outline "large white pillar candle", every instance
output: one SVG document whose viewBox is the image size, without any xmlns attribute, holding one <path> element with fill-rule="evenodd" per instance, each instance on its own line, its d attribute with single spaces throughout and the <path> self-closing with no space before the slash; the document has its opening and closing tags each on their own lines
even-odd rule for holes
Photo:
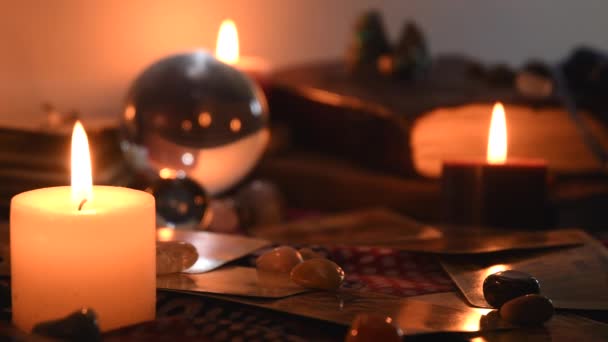
<svg viewBox="0 0 608 342">
<path fill-rule="evenodd" d="M 71 186 L 38 189 L 17 195 L 11 200 L 10 229 L 12 308 L 14 325 L 29 332 L 36 323 L 62 317 L 84 306 L 89 307 L 97 312 L 101 329 L 105 331 L 122 326 L 153 319 L 155 314 L 155 204 L 153 196 L 144 192 L 125 188 L 102 186 L 76 187 L 74 174 Z"/>
</svg>

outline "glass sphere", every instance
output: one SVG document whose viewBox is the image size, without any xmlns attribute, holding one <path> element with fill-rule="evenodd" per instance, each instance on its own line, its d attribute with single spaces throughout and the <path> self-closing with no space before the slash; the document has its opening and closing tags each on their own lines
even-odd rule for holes
<svg viewBox="0 0 608 342">
<path fill-rule="evenodd" d="M 255 165 L 261 156 L 269 140 L 267 103 L 263 93 L 255 83 L 238 70 L 217 60 L 208 52 L 196 51 L 191 53 L 175 55 L 163 59 L 150 66 L 135 80 L 128 93 L 122 119 L 124 136 L 122 148 L 131 164 L 139 171 L 153 171 L 162 178 L 182 178 L 187 176 L 200 184 L 212 195 L 225 191 L 242 179 Z"/>
<path fill-rule="evenodd" d="M 204 189 L 195 182 L 186 177 L 182 179 L 159 179 L 151 184 L 146 191 L 152 194 L 155 198 L 157 218 L 157 225 L 162 226 L 167 225 L 178 228 L 189 228 L 203 225 L 209 203 L 209 199 Z"/>
</svg>

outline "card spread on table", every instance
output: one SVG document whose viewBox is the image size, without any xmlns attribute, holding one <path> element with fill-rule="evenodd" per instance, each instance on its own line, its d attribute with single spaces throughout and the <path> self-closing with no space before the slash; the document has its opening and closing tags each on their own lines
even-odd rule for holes
<svg viewBox="0 0 608 342">
<path fill-rule="evenodd" d="M 544 324 L 543 329 L 517 329 L 506 331 L 501 331 L 499 336 L 501 341 L 516 341 L 529 340 L 550 341 L 554 340 L 573 341 L 577 340 L 584 341 L 595 341 L 608 339 L 608 324 L 602 323 L 568 313 L 558 313 L 550 320 Z M 418 301 L 462 310 L 471 309 L 476 311 L 486 316 L 486 320 L 493 319 L 495 323 L 500 322 L 500 316 L 492 315 L 493 309 L 477 308 L 470 308 L 457 292 L 444 292 L 432 294 L 412 297 L 407 298 L 413 301 Z"/>
<path fill-rule="evenodd" d="M 394 323 L 400 327 L 406 335 L 439 332 L 475 332 L 480 330 L 480 320 L 484 314 L 475 308 L 452 308 L 390 295 L 346 289 L 335 291 L 315 291 L 270 301 L 261 301 L 250 298 L 227 296 L 221 296 L 222 299 L 274 310 L 291 314 L 331 322 L 348 327 L 359 313 L 374 313 L 392 317 Z M 500 330 L 511 327 L 505 324 L 483 327 L 484 330 Z"/>
<path fill-rule="evenodd" d="M 199 231 L 183 230 L 168 228 L 159 228 L 157 231 L 157 237 L 159 241 L 185 241 L 194 245 L 199 255 L 199 259 L 192 267 L 185 271 L 185 273 L 203 273 L 218 268 L 231 261 L 238 259 L 251 253 L 259 249 L 270 245 L 269 241 L 261 239 L 234 235 L 229 235 Z"/>
<path fill-rule="evenodd" d="M 482 284 L 485 278 L 489 275 L 499 271 L 511 269 L 529 273 L 539 280 L 542 293 L 552 299 L 554 307 L 564 309 L 597 310 L 608 310 L 608 274 L 606 270 L 608 266 L 608 251 L 598 242 L 587 235 L 585 244 L 581 246 L 575 246 L 539 251 L 529 251 L 502 255 L 488 256 L 482 261 L 471 256 L 453 256 L 442 258 L 440 262 L 462 292 L 471 305 L 482 307 L 489 307 L 483 296 Z"/>
<path fill-rule="evenodd" d="M 291 281 L 288 274 L 276 274 L 264 272 L 258 272 L 255 268 L 245 267 L 228 267 L 210 272 L 198 274 L 172 274 L 157 277 L 157 288 L 169 290 L 208 293 L 263 298 L 281 298 L 310 291 L 295 284 Z"/>
</svg>

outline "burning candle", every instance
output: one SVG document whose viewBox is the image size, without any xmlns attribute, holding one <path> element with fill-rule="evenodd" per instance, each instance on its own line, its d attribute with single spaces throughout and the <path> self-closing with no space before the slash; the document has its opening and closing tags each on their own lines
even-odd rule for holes
<svg viewBox="0 0 608 342">
<path fill-rule="evenodd" d="M 87 137 L 81 123 L 76 123 L 72 137 L 72 186 L 46 188 L 25 192 L 15 196 L 11 202 L 10 225 L 11 277 L 13 323 L 21 329 L 29 332 L 36 323 L 62 317 L 82 307 L 89 307 L 97 312 L 101 330 L 107 330 L 155 318 L 155 205 L 153 196 L 145 192 L 124 188 L 92 185 L 91 165 Z"/>
<path fill-rule="evenodd" d="M 469 224 L 499 227 L 539 228 L 547 225 L 547 166 L 544 160 L 508 158 L 508 142 L 505 110 L 501 103 L 497 103 L 493 108 L 488 140 L 486 161 L 466 160 L 443 161 L 441 184 L 442 193 L 441 214 L 445 223 L 465 225 Z"/>
<path fill-rule="evenodd" d="M 248 75 L 263 87 L 267 85 L 270 72 L 270 65 L 263 59 L 251 56 L 240 56 L 238 32 L 235 22 L 227 18 L 221 23 L 217 38 L 215 55 L 217 59 L 225 63 L 233 66 Z"/>
</svg>

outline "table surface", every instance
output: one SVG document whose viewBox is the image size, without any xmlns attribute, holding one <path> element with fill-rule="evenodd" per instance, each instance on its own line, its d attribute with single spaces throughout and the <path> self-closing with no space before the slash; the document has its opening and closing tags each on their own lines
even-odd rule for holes
<svg viewBox="0 0 608 342">
<path fill-rule="evenodd" d="M 346 327 L 336 324 L 228 301 L 218 297 L 199 296 L 169 292 L 159 291 L 157 303 L 157 320 L 105 333 L 104 340 L 111 341 L 149 340 L 186 341 L 191 340 L 208 341 L 342 341 L 346 332 Z M 457 291 L 456 286 L 442 268 L 436 256 L 428 254 L 406 252 L 388 248 L 352 247 L 345 246 L 333 247 L 311 246 L 317 252 L 323 254 L 343 267 L 347 276 L 342 291 L 358 291 L 376 293 L 392 296 L 396 299 L 429 294 Z M 259 251 L 253 254 L 230 263 L 233 265 L 252 266 Z M 607 321 L 605 311 L 591 317 L 598 320 Z M 7 277 L 0 280 L 7 284 Z M 558 336 L 553 336 L 554 340 L 559 340 Z M 6 315 L 2 318 L 8 323 Z M 607 235 L 599 234 L 602 239 Z M 548 337 L 547 333 L 540 338 Z"/>
<path fill-rule="evenodd" d="M 158 321 L 124 329 L 106 334 L 109 341 L 147 337 L 157 339 L 235 341 L 342 341 L 346 332 L 346 327 L 330 323 L 235 303 L 226 302 L 221 299 L 166 292 L 159 292 L 157 310 Z M 405 252 L 387 248 L 343 247 L 327 248 L 315 247 L 316 251 L 325 255 L 344 267 L 347 277 L 342 291 L 353 289 L 359 291 L 387 294 L 399 298 L 456 291 L 456 286 L 442 269 L 435 255 Z M 239 260 L 233 264 L 250 266 L 254 265 L 255 255 Z M 531 328 L 530 333 L 540 339 L 551 337 L 555 340 L 560 340 L 559 336 L 543 335 Z M 597 314 L 593 319 L 606 320 L 606 314 Z M 515 334 L 513 338 L 521 338 L 521 335 Z"/>
</svg>

